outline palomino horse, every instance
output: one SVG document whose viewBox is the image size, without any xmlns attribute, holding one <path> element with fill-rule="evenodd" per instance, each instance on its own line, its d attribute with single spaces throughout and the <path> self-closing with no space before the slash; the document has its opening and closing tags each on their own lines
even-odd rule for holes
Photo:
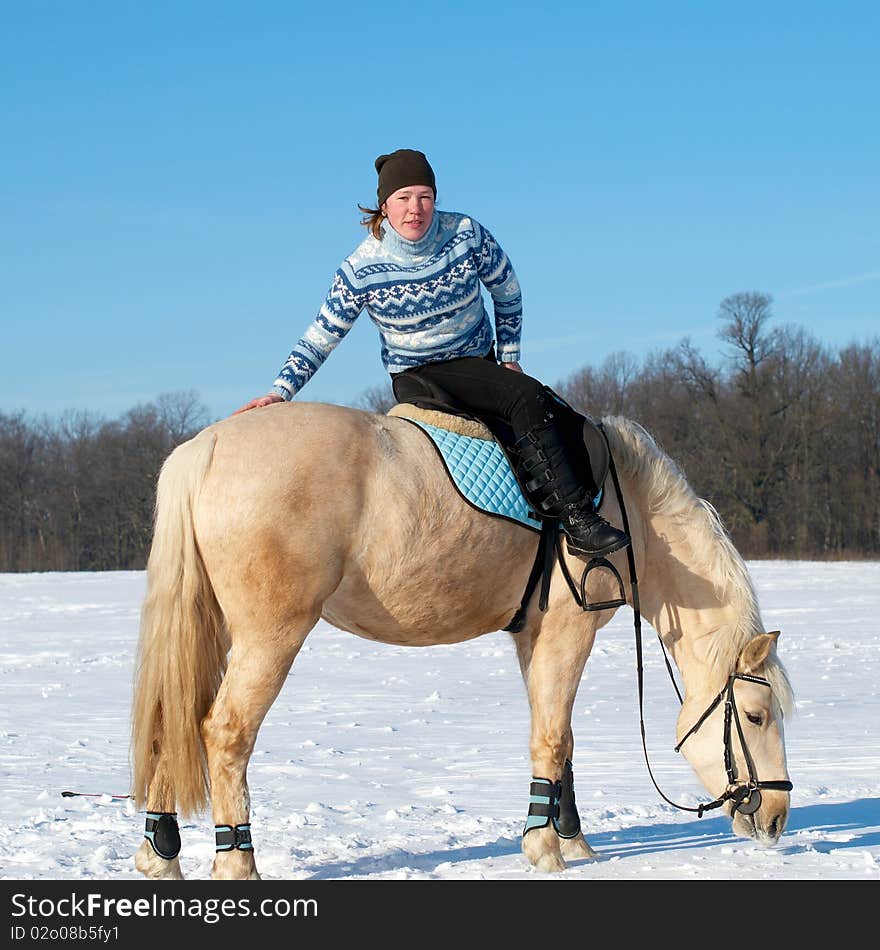
<svg viewBox="0 0 880 950">
<path fill-rule="evenodd" d="M 364 638 L 399 645 L 452 644 L 506 628 L 517 611 L 535 558 L 538 535 L 518 524 L 477 511 L 460 496 L 416 425 L 404 419 L 327 404 L 296 402 L 252 410 L 210 426 L 168 456 L 159 479 L 155 531 L 148 566 L 133 716 L 133 793 L 138 806 L 147 808 L 147 833 L 136 856 L 136 867 L 149 877 L 181 877 L 176 813 L 193 814 L 210 802 L 218 835 L 214 878 L 256 878 L 246 771 L 259 729 L 309 632 L 320 619 Z M 787 822 L 789 800 L 782 719 L 793 698 L 776 650 L 776 633 L 765 633 L 747 569 L 710 505 L 697 497 L 673 462 L 640 426 L 616 416 L 603 421 L 629 519 L 643 615 L 657 632 L 681 674 L 684 696 L 677 729 L 682 751 L 706 788 L 733 816 L 733 831 L 768 845 L 776 843 Z M 574 600 L 556 565 L 546 611 L 531 602 L 515 644 L 531 710 L 532 803 L 521 847 L 530 862 L 542 871 L 563 871 L 566 859 L 595 857 L 571 811 L 572 707 L 595 636 L 615 611 L 584 612 Z M 733 773 L 772 779 L 748 815 L 730 795 Z M 591 571 L 587 590 L 593 603 L 618 596 L 617 583 L 608 570 Z M 602 513 L 615 523 L 622 519 L 617 493 L 607 484 Z M 568 821 L 564 829 L 556 818 L 568 776 Z M 610 557 L 626 573 L 626 551 Z M 564 553 L 572 574 L 585 565 Z M 723 721 L 734 705 L 737 730 Z"/>
</svg>

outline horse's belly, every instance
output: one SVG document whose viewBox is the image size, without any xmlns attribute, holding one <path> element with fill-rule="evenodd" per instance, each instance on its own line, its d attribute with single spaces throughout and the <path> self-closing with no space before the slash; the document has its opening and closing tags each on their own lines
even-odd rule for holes
<svg viewBox="0 0 880 950">
<path fill-rule="evenodd" d="M 478 585 L 476 579 L 458 585 L 447 578 L 434 576 L 425 583 L 409 588 L 405 585 L 392 591 L 377 590 L 365 584 L 345 583 L 324 604 L 322 618 L 334 626 L 371 640 L 399 645 L 422 646 L 458 643 L 504 628 L 516 612 L 523 592 L 508 583 L 490 590 Z"/>
</svg>

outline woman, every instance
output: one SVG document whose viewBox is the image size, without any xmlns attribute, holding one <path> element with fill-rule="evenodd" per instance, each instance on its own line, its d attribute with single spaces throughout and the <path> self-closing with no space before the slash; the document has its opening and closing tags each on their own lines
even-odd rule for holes
<svg viewBox="0 0 880 950">
<path fill-rule="evenodd" d="M 545 386 L 523 372 L 519 364 L 522 309 L 520 286 L 506 254 L 487 230 L 467 215 L 437 211 L 435 173 L 422 151 L 400 149 L 375 159 L 378 180 L 376 209 L 361 208 L 369 235 L 342 263 L 318 315 L 291 352 L 269 394 L 248 402 L 237 413 L 294 398 L 366 309 L 379 330 L 382 358 L 399 401 L 419 387 L 455 400 L 456 407 L 511 434 L 506 445 L 525 496 L 543 515 L 560 519 L 571 554 L 588 558 L 608 554 L 629 544 L 629 537 L 597 515 L 578 455 L 586 450 L 566 436 L 558 418 L 567 407 Z M 494 330 L 483 303 L 481 283 L 491 295 L 494 306 Z"/>
</svg>

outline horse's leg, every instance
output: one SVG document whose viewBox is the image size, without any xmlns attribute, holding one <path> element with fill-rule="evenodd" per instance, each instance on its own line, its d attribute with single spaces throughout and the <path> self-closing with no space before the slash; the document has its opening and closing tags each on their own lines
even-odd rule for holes
<svg viewBox="0 0 880 950">
<path fill-rule="evenodd" d="M 573 754 L 573 735 L 571 727 L 571 712 L 581 676 L 595 637 L 596 625 L 593 616 L 573 615 L 569 610 L 550 607 L 537 629 L 514 636 L 521 669 L 527 688 L 531 710 L 531 740 L 532 776 L 555 782 L 562 780 L 566 760 L 571 761 Z M 560 837 L 551 821 L 543 827 L 534 827 L 523 834 L 522 850 L 531 863 L 540 870 L 552 872 L 565 870 L 564 856 L 570 859 L 591 858 L 597 856 L 579 831 L 571 838 Z"/>
<path fill-rule="evenodd" d="M 307 635 L 317 621 L 318 615 L 304 618 L 281 634 L 247 638 L 234 635 L 232 655 L 225 676 L 209 713 L 203 721 L 201 730 L 206 752 L 211 790 L 212 813 L 215 826 L 228 826 L 231 830 L 250 823 L 250 799 L 246 776 L 247 766 L 253 750 L 260 725 L 282 687 L 290 667 Z M 215 879 L 259 879 L 252 847 L 235 847 L 217 851 L 211 875 Z"/>
</svg>

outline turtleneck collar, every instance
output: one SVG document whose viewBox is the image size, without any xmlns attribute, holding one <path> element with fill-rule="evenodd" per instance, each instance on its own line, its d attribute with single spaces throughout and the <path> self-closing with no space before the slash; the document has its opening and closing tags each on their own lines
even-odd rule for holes
<svg viewBox="0 0 880 950">
<path fill-rule="evenodd" d="M 390 224 L 387 220 L 383 223 L 383 242 L 392 250 L 402 254 L 416 256 L 427 252 L 435 241 L 439 230 L 439 216 L 435 209 L 429 229 L 418 241 L 411 241 L 401 236 Z"/>
</svg>

